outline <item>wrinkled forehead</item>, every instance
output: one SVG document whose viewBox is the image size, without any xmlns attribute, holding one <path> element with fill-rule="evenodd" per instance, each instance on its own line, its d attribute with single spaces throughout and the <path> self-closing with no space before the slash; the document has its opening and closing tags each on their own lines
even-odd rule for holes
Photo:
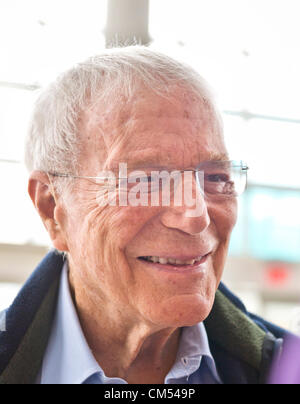
<svg viewBox="0 0 300 404">
<path fill-rule="evenodd" d="M 202 160 L 212 155 L 225 154 L 221 124 L 212 105 L 187 91 L 178 89 L 169 96 L 164 97 L 144 91 L 138 92 L 129 100 L 119 95 L 117 102 L 95 105 L 91 110 L 86 111 L 82 119 L 82 126 L 81 130 L 85 157 L 89 156 L 88 161 L 95 163 L 99 160 L 103 165 L 97 169 L 110 166 L 119 162 L 128 162 L 142 165 L 143 160 L 147 158 L 151 162 L 159 164 L 159 160 L 163 159 L 173 165 L 179 163 L 180 153 L 199 150 L 197 158 Z M 199 156 L 200 151 L 203 150 L 203 156 Z M 186 160 L 181 164 L 189 164 Z"/>
</svg>

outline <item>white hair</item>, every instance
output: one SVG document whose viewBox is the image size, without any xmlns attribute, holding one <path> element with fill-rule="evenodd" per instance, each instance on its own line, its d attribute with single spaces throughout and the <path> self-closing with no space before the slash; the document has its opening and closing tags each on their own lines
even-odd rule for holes
<svg viewBox="0 0 300 404">
<path fill-rule="evenodd" d="M 165 55 L 142 46 L 131 46 L 133 47 L 111 49 L 100 55 L 91 58 L 84 62 L 77 65 L 58 77 L 56 81 L 43 91 L 36 102 L 25 146 L 25 163 L 29 171 L 38 170 L 49 172 L 58 172 L 78 174 L 78 156 L 80 152 L 79 136 L 77 127 L 80 114 L 94 102 L 110 100 L 118 105 L 118 94 L 130 98 L 139 87 L 143 85 L 163 96 L 168 96 L 174 86 L 182 86 L 206 102 L 216 112 L 216 116 L 219 117 L 211 90 L 204 79 L 192 68 Z"/>
</svg>

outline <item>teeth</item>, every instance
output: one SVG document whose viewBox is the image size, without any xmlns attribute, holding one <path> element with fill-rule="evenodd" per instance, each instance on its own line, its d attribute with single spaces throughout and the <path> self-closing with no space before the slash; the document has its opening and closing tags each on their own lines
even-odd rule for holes
<svg viewBox="0 0 300 404">
<path fill-rule="evenodd" d="M 149 261 L 150 261 L 154 263 L 159 263 L 163 265 L 169 264 L 176 265 L 194 265 L 194 263 L 200 261 L 203 257 L 201 256 L 194 259 L 189 260 L 185 261 L 180 260 L 172 258 L 161 258 L 157 256 L 147 256 L 149 257 L 144 257 Z"/>
<path fill-rule="evenodd" d="M 192 260 L 185 262 L 189 265 L 193 265 L 195 263 L 195 259 L 192 259 Z"/>
<path fill-rule="evenodd" d="M 176 259 L 170 258 L 169 257 L 168 262 L 171 264 L 176 264 Z"/>
<path fill-rule="evenodd" d="M 167 264 L 168 263 L 168 259 L 163 258 L 159 258 L 159 263 L 162 264 Z"/>
</svg>

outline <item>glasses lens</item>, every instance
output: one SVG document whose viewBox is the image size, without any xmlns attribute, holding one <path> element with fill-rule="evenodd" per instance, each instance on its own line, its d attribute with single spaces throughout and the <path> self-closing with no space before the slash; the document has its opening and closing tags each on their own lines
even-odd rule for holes
<svg viewBox="0 0 300 404">
<path fill-rule="evenodd" d="M 196 172 L 196 176 L 199 187 L 206 196 L 212 195 L 216 195 L 228 197 L 235 197 L 241 195 L 245 190 L 247 183 L 247 167 L 241 162 L 225 161 L 212 161 L 202 163 L 198 168 Z M 129 177 L 122 182 L 127 192 L 132 191 L 139 192 L 143 194 L 157 193 L 163 191 L 169 191 L 172 195 L 175 190 L 179 189 L 183 190 L 183 182 L 185 190 L 191 180 L 187 174 L 193 175 L 194 171 L 175 171 L 171 172 L 165 171 L 157 172 L 153 171 L 148 173 L 141 171 L 134 171 L 130 173 Z"/>
<path fill-rule="evenodd" d="M 203 189 L 206 196 L 213 195 L 218 195 L 228 197 L 236 197 L 242 194 L 246 188 L 247 182 L 247 167 L 241 162 L 207 162 L 200 165 L 197 172 L 198 178 L 198 182 L 202 190 Z"/>
</svg>

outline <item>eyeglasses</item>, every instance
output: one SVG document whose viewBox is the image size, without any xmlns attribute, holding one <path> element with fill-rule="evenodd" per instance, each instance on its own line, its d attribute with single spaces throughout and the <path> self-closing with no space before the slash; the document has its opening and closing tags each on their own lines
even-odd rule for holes
<svg viewBox="0 0 300 404">
<path fill-rule="evenodd" d="M 120 192 L 138 192 L 142 194 L 150 194 L 162 192 L 169 190 L 172 194 L 176 189 L 191 178 L 191 174 L 195 174 L 196 180 L 200 190 L 202 190 L 205 197 L 217 196 L 231 198 L 237 197 L 243 193 L 247 186 L 247 178 L 248 166 L 242 161 L 207 161 L 202 163 L 195 169 L 169 171 L 165 170 L 161 171 L 147 170 L 143 171 L 139 170 L 132 170 L 127 174 L 127 165 L 124 163 L 120 163 L 118 175 L 111 171 L 103 171 L 100 176 L 90 177 L 92 176 L 79 176 L 54 172 L 47 173 L 52 176 L 66 178 L 80 179 L 96 181 L 98 184 L 102 183 L 107 180 L 106 184 L 110 190 L 114 189 Z M 174 187 L 171 186 L 173 181 Z"/>
</svg>

